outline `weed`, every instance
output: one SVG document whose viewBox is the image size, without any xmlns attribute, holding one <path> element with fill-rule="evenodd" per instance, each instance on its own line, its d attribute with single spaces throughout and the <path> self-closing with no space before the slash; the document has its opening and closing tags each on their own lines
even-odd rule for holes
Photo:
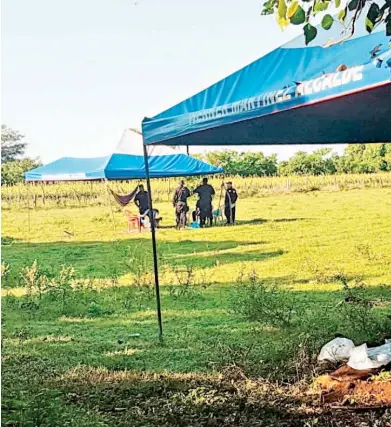
<svg viewBox="0 0 391 427">
<path fill-rule="evenodd" d="M 356 252 L 362 257 L 368 260 L 368 261 L 372 261 L 376 259 L 376 256 L 371 248 L 369 244 L 359 244 L 357 245 L 356 246 Z"/>
<path fill-rule="evenodd" d="M 137 298 L 140 303 L 144 300 L 151 300 L 154 296 L 154 281 L 152 273 L 152 261 L 150 255 L 145 253 L 144 248 L 140 245 L 133 247 L 128 247 L 128 256 L 125 263 L 133 275 L 132 284 L 137 288 L 138 294 Z"/>
<path fill-rule="evenodd" d="M 372 336 L 384 329 L 379 322 L 379 320 L 375 315 L 373 308 L 374 308 L 374 302 L 368 295 L 367 287 L 361 279 L 357 279 L 353 285 L 349 285 L 347 282 L 343 282 L 343 288 L 345 295 L 344 300 L 339 303 L 336 307 L 343 322 L 349 326 L 351 330 L 366 334 L 368 336 Z M 388 319 L 385 320 L 388 324 Z"/>
<path fill-rule="evenodd" d="M 49 284 L 49 293 L 59 294 L 61 300 L 63 310 L 64 309 L 68 299 L 73 292 L 72 282 L 75 278 L 75 270 L 73 266 L 69 266 L 63 265 L 60 271 L 56 276 Z"/>
<path fill-rule="evenodd" d="M 8 264 L 2 263 L 1 264 L 1 278 L 3 281 L 8 274 L 9 274 L 10 270 L 10 268 Z"/>
<path fill-rule="evenodd" d="M 295 381 L 300 381 L 311 378 L 315 375 L 317 366 L 317 354 L 319 350 L 319 338 L 315 334 L 307 333 L 300 333 L 292 342 L 291 346 L 288 346 L 287 351 L 293 355 L 291 361 L 295 374 Z"/>
<path fill-rule="evenodd" d="M 109 221 L 110 219 L 110 215 L 109 213 L 106 213 L 96 216 L 93 217 L 92 220 L 93 223 L 104 223 Z"/>
<path fill-rule="evenodd" d="M 42 294 L 47 290 L 48 282 L 46 275 L 42 274 L 39 268 L 37 261 L 35 260 L 31 266 L 31 267 L 27 266 L 22 269 L 21 274 L 22 283 L 24 284 L 26 289 L 26 293 L 29 299 L 34 299 L 37 295 L 40 302 L 42 298 Z"/>
<path fill-rule="evenodd" d="M 199 271 L 197 277 L 197 286 L 204 290 L 208 288 L 213 284 L 214 280 L 214 276 L 213 272 L 209 271 L 202 269 L 204 270 Z"/>
<path fill-rule="evenodd" d="M 301 309 L 293 293 L 285 290 L 275 284 L 273 285 L 267 285 L 260 281 L 256 271 L 252 270 L 248 276 L 248 282 L 235 287 L 235 290 L 231 298 L 231 307 L 234 312 L 245 316 L 252 320 L 254 320 L 266 325 L 287 327 L 292 325 L 295 317 L 300 317 Z"/>
<path fill-rule="evenodd" d="M 210 285 L 206 277 L 201 275 L 197 282 L 195 278 L 196 276 L 194 268 L 192 265 L 187 265 L 183 266 L 176 266 L 172 267 L 172 271 L 174 274 L 176 284 L 167 286 L 169 293 L 170 297 L 174 299 L 179 299 L 183 298 L 187 301 L 195 305 L 197 301 L 201 296 L 203 290 L 207 289 Z"/>
<path fill-rule="evenodd" d="M 109 315 L 113 313 L 113 311 L 103 307 L 97 303 L 93 301 L 94 302 L 91 302 L 88 308 L 87 315 L 90 317 L 100 317 Z"/>
</svg>

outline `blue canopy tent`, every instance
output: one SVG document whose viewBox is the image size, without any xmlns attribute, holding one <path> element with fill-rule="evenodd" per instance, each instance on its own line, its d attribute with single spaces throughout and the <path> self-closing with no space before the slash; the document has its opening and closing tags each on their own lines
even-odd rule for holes
<svg viewBox="0 0 391 427">
<path fill-rule="evenodd" d="M 337 143 L 365 143 L 391 141 L 391 55 L 390 42 L 381 27 L 370 35 L 358 32 L 342 43 L 337 43 L 341 38 L 341 27 L 335 23 L 330 31 L 325 31 L 318 27 L 318 36 L 309 46 L 305 46 L 304 36 L 298 37 L 195 95 L 151 118 L 144 118 L 142 125 L 144 147 L 158 144 L 175 145 L 215 145 L 219 146 L 236 145 L 316 144 Z M 159 297 L 159 281 L 154 230 L 152 230 L 152 238 L 160 336 L 162 331 Z M 363 23 L 357 23 L 355 28 L 365 28 Z M 145 154 L 146 165 L 149 160 Z"/>
<path fill-rule="evenodd" d="M 144 119 L 142 126 L 145 144 L 192 145 L 310 144 L 335 143 L 354 143 L 383 142 L 390 139 L 391 129 L 390 111 L 391 107 L 391 55 L 390 42 L 383 31 L 360 37 L 356 34 L 354 38 L 327 48 L 327 39 L 334 36 L 338 40 L 340 30 L 335 23 L 336 33 L 324 31 L 320 33 L 311 46 L 305 48 L 303 35 L 266 55 L 206 89 L 154 117 Z"/>
<path fill-rule="evenodd" d="M 25 181 L 67 181 L 110 180 L 118 180 L 141 179 L 146 177 L 145 171 L 144 158 L 143 156 L 120 154 L 112 154 L 111 156 L 92 158 L 82 158 L 64 157 L 57 160 L 46 165 L 36 168 L 25 173 Z M 153 178 L 195 176 L 222 173 L 223 169 L 215 167 L 202 161 L 183 154 L 178 154 L 153 156 L 149 157 L 150 177 Z"/>
<path fill-rule="evenodd" d="M 118 180 L 141 179 L 146 178 L 144 159 L 143 155 L 133 154 L 128 154 L 119 152 L 109 156 L 93 158 L 82 158 L 64 157 L 57 160 L 46 165 L 36 168 L 25 173 L 25 181 L 80 181 L 103 180 Z M 171 148 L 155 153 L 159 150 L 154 150 L 149 157 L 149 174 L 151 178 L 194 176 L 222 173 L 224 169 L 216 167 L 197 159 L 176 151 Z M 141 138 L 138 136 L 140 144 L 138 148 L 142 148 Z M 123 148 L 117 150 L 123 152 Z"/>
</svg>

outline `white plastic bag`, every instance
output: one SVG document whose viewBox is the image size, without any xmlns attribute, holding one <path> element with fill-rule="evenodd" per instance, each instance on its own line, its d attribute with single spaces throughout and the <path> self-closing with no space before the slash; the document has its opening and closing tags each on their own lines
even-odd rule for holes
<svg viewBox="0 0 391 427">
<path fill-rule="evenodd" d="M 384 365 L 381 366 L 384 366 L 391 362 L 391 340 L 385 340 L 385 344 L 381 346 L 368 349 L 368 355 L 371 359 L 375 361 L 380 362 Z"/>
<path fill-rule="evenodd" d="M 381 346 L 368 349 L 366 344 L 362 344 L 362 345 L 354 348 L 347 364 L 354 369 L 361 370 L 371 369 L 375 369 L 386 365 L 391 362 L 391 341 L 387 339 L 385 344 Z"/>
<path fill-rule="evenodd" d="M 353 350 L 355 347 L 354 343 L 350 339 L 338 337 L 329 342 L 323 346 L 318 357 L 318 361 L 327 361 L 332 362 L 345 361 L 349 359 Z"/>
</svg>

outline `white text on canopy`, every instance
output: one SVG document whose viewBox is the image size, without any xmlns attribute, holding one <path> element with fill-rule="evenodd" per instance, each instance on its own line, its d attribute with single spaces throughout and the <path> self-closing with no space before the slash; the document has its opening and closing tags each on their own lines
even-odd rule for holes
<svg viewBox="0 0 391 427">
<path fill-rule="evenodd" d="M 363 79 L 363 70 L 364 66 L 357 66 L 340 72 L 327 74 L 315 79 L 298 83 L 295 87 L 289 87 L 282 90 L 273 91 L 232 103 L 216 107 L 195 112 L 189 114 L 189 124 L 191 125 L 207 121 L 214 120 L 232 115 L 239 114 L 243 112 L 251 111 L 302 96 L 314 94 L 330 89 L 349 84 Z"/>
</svg>

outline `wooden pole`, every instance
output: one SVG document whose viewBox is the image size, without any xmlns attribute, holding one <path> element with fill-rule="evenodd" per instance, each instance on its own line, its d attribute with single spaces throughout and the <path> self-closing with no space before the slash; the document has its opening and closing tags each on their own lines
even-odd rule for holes
<svg viewBox="0 0 391 427">
<path fill-rule="evenodd" d="M 109 200 L 109 203 L 112 217 L 113 225 L 113 230 L 116 235 L 116 226 L 114 213 L 111 201 L 111 198 L 108 189 L 108 181 L 109 180 L 105 179 L 106 188 Z"/>
<path fill-rule="evenodd" d="M 31 184 L 27 183 L 27 191 L 28 207 L 27 205 L 28 213 L 28 229 L 30 235 L 31 230 L 31 226 L 30 209 L 30 185 Z"/>
</svg>

